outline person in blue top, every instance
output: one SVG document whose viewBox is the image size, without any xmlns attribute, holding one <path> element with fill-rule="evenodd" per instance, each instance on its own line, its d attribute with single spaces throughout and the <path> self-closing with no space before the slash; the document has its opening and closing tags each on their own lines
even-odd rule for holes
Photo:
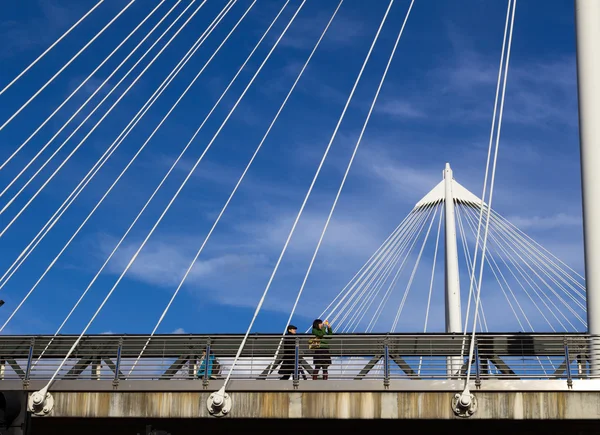
<svg viewBox="0 0 600 435">
<path fill-rule="evenodd" d="M 209 379 L 215 379 L 219 372 L 219 364 L 211 350 L 207 358 L 206 351 L 203 351 L 200 366 L 197 372 L 197 378 L 204 378 L 206 372 L 206 374 Z"/>
</svg>

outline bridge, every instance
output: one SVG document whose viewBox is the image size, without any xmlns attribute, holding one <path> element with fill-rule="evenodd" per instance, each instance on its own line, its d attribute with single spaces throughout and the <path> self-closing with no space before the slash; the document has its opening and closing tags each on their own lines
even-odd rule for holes
<svg viewBox="0 0 600 435">
<path fill-rule="evenodd" d="M 309 335 L 294 336 L 295 353 L 292 379 L 285 381 L 270 367 L 281 343 L 281 335 L 252 334 L 248 338 L 233 371 L 232 366 L 244 335 L 86 336 L 79 340 L 74 352 L 68 352 L 79 337 L 73 336 L 6 337 L 0 340 L 0 355 L 12 355 L 2 363 L 2 382 L 4 391 L 40 391 L 66 357 L 52 388 L 51 400 L 41 412 L 52 417 L 107 418 L 111 417 L 182 418 L 210 417 L 210 409 L 199 405 L 211 401 L 210 396 L 223 387 L 227 374 L 232 373 L 228 388 L 232 400 L 220 412 L 233 418 L 364 418 L 447 419 L 455 416 L 449 402 L 455 400 L 454 411 L 460 413 L 456 394 L 464 384 L 469 358 L 464 354 L 470 343 L 462 334 L 337 334 L 331 344 L 333 361 L 328 381 L 310 379 L 312 353 L 308 348 Z M 474 375 L 469 385 L 478 398 L 468 415 L 478 419 L 583 419 L 600 406 L 599 381 L 592 373 L 591 348 L 598 346 L 599 338 L 580 334 L 483 334 L 476 335 Z M 212 352 L 217 356 L 221 369 L 197 375 L 203 352 Z M 447 360 L 458 357 L 465 362 L 457 373 L 448 378 Z"/>
<path fill-rule="evenodd" d="M 600 213 L 597 201 L 600 196 L 600 133 L 596 121 L 600 106 L 600 1 L 575 0 L 585 259 L 585 278 L 493 208 L 495 177 L 517 1 L 508 0 L 483 190 L 478 196 L 462 185 L 448 162 L 443 168 L 440 182 L 424 195 L 343 288 L 333 298 L 328 292 L 319 298 L 319 318 L 331 320 L 334 330 L 328 348 L 315 346 L 311 329 L 291 335 L 286 327 L 299 318 L 298 308 L 352 166 L 414 8 L 422 7 L 418 1 L 395 2 L 390 0 L 318 166 L 268 278 L 244 333 L 226 334 L 217 329 L 207 334 L 163 333 L 164 322 L 214 232 L 345 2 L 339 1 L 271 121 L 221 209 L 210 214 L 211 225 L 188 266 L 183 267 L 153 329 L 142 334 L 94 333 L 94 326 L 149 241 L 308 1 L 282 1 L 268 28 L 114 247 L 101 254 L 103 265 L 71 299 L 68 312 L 54 333 L 28 334 L 11 328 L 24 315 L 48 275 L 93 217 L 108 222 L 119 207 L 96 213 L 121 179 L 237 29 L 260 1 L 229 0 L 224 6 L 205 1 L 158 2 L 135 18 L 136 27 L 41 123 L 32 115 L 34 127 L 18 122 L 41 93 L 115 22 L 134 11 L 139 2 L 126 2 L 84 47 L 23 103 L 18 86 L 47 57 L 56 55 L 61 42 L 101 11 L 104 0 L 100 0 L 52 45 L 0 89 L 0 99 L 11 104 L 0 128 L 10 146 L 0 166 L 2 228 L 3 261 L 0 289 L 6 292 L 5 316 L 0 329 L 0 429 L 16 435 L 28 430 L 90 432 L 132 422 L 186 422 L 179 430 L 189 432 L 195 419 L 217 430 L 227 430 L 230 421 L 240 421 L 248 430 L 251 420 L 344 419 L 450 420 L 456 429 L 466 422 L 508 420 L 515 424 L 504 428 L 513 432 L 523 420 L 566 422 L 576 429 L 600 417 Z M 293 304 L 282 332 L 256 332 L 258 319 L 330 151 L 388 19 L 404 17 L 395 24 L 394 41 L 345 169 L 299 288 L 285 294 Z M 54 179 L 102 122 L 169 47 L 191 21 L 200 16 L 209 20 L 199 37 L 109 146 L 103 142 L 100 157 L 66 197 Z M 134 152 L 118 176 L 103 168 L 113 155 L 213 32 L 224 37 L 173 104 L 160 102 L 169 109 L 148 136 L 134 134 Z M 265 44 L 270 48 L 220 125 L 208 139 L 200 134 L 229 92 L 252 66 Z M 100 199 L 64 227 L 65 214 L 99 173 L 106 174 Z M 101 297 L 89 292 L 100 285 L 117 258 L 124 258 L 116 280 Z M 424 325 L 415 328 L 406 300 L 417 292 L 424 306 Z M 199 135 L 207 144 L 197 160 L 186 166 L 187 152 Z M 31 275 L 33 284 L 20 280 L 23 264 L 42 267 Z M 506 331 L 488 327 L 492 316 L 505 316 Z M 95 74 L 109 61 L 110 75 L 97 87 Z M 46 125 L 51 138 L 35 151 L 31 149 L 40 137 Z M 44 200 L 50 184 L 65 201 Z M 74 333 L 64 332 L 77 315 L 84 325 Z M 68 120 L 54 118 L 65 106 L 76 109 Z M 332 359 L 319 378 L 322 354 Z M 173 172 L 188 172 L 182 182 L 171 180 Z M 57 223 L 67 237 L 52 239 Z M 142 232 L 141 243 L 127 244 L 132 235 Z M 179 186 L 172 195 L 162 193 L 169 183 Z M 60 250 L 37 248 L 45 239 Z M 170 198 L 164 207 L 155 203 L 160 194 Z M 71 140 L 82 127 L 81 140 L 71 148 Z M 137 62 L 116 82 L 130 59 Z M 72 168 L 78 181 L 86 166 Z M 112 57 L 117 53 L 126 57 L 118 66 Z M 48 263 L 35 255 L 49 253 L 53 257 Z M 151 222 L 149 231 L 139 229 L 140 222 Z M 71 132 L 58 147 L 53 140 Z M 444 279 L 435 276 L 443 261 Z M 436 312 L 436 297 L 444 301 Z M 102 114 L 104 102 L 113 104 Z M 37 160 L 52 152 L 43 164 Z M 508 309 L 500 314 L 500 301 Z M 158 217 L 148 215 L 159 208 Z"/>
</svg>

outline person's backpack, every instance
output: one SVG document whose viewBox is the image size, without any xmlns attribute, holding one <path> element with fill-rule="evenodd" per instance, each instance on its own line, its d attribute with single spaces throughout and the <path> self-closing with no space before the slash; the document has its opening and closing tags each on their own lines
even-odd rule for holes
<svg viewBox="0 0 600 435">
<path fill-rule="evenodd" d="M 320 348 L 321 339 L 318 337 L 314 337 L 308 340 L 309 349 L 311 350 L 318 349 Z"/>
</svg>

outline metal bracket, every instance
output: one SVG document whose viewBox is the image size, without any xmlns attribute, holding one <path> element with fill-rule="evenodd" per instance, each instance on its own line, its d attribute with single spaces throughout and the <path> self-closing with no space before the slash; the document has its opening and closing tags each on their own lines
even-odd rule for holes
<svg viewBox="0 0 600 435">
<path fill-rule="evenodd" d="M 456 415 L 460 417 L 467 418 L 473 415 L 477 410 L 477 400 L 475 396 L 468 391 L 463 392 L 455 394 L 452 400 L 452 407 L 453 411 Z"/>
<path fill-rule="evenodd" d="M 28 400 L 28 407 L 30 412 L 37 416 L 45 416 L 49 415 L 52 410 L 54 406 L 54 401 L 53 396 L 49 393 L 35 392 L 31 394 Z"/>
<path fill-rule="evenodd" d="M 222 389 L 218 391 L 211 393 L 207 400 L 207 407 L 209 414 L 215 417 L 223 417 L 227 415 L 231 411 L 232 405 L 232 401 L 230 396 Z"/>
</svg>

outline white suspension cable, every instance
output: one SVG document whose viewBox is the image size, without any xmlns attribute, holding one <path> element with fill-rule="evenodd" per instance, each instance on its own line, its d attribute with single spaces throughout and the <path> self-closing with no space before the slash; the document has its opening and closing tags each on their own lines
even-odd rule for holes
<svg viewBox="0 0 600 435">
<path fill-rule="evenodd" d="M 480 234 L 484 207 L 487 190 L 487 185 L 490 161 L 492 152 L 494 134 L 495 130 L 497 113 L 498 103 L 502 73 L 502 69 L 504 64 L 505 48 L 507 43 L 509 20 L 512 0 L 508 0 L 501 55 L 498 71 L 497 82 L 494 104 L 492 121 L 489 140 L 485 174 L 484 177 L 483 190 L 481 198 L 481 202 L 479 206 L 480 212 L 478 227 L 475 241 L 475 245 L 473 257 L 473 272 L 470 278 L 469 293 L 464 326 L 463 330 L 465 335 L 467 334 L 467 328 L 470 310 L 470 305 L 472 297 L 474 281 L 474 276 L 476 268 Z"/>
<path fill-rule="evenodd" d="M 0 289 L 2 288 L 55 224 L 93 178 L 116 149 L 118 147 L 153 104 L 180 71 L 185 64 L 192 57 L 187 55 L 193 54 L 193 48 L 197 45 L 193 45 L 192 47 L 165 79 L 136 115 L 119 135 L 96 164 L 90 170 L 78 185 L 62 204 L 29 244 L 22 252 L 0 279 L 1 284 Z M 204 1 L 165 45 L 146 68 L 136 79 L 137 80 L 142 76 L 147 69 L 169 45 L 170 43 L 187 24 L 200 9 L 204 5 Z M 169 30 L 183 15 L 192 4 L 194 0 L 190 4 L 161 36 L 159 41 Z M 133 161 L 140 153 L 138 152 L 110 188 L 110 191 Z M 108 194 L 105 194 L 99 203 L 101 203 Z M 146 53 L 147 54 L 154 47 L 150 47 Z M 126 92 L 136 83 L 132 83 L 129 89 L 124 92 Z M 129 72 L 133 70 L 137 64 L 135 64 Z"/>
<path fill-rule="evenodd" d="M 50 176 L 9 223 L 0 233 L 0 238 L 27 208 L 31 203 L 85 142 L 97 128 L 112 111 L 156 60 L 199 10 L 207 2 L 204 0 L 202 3 L 178 31 L 159 52 L 107 111 L 57 168 L 53 172 Z M 137 123 L 164 90 L 166 82 L 170 83 L 171 79 L 177 75 L 183 66 L 183 65 L 177 70 L 173 70 L 149 100 L 144 105 L 129 123 L 118 137 L 105 152 L 77 186 L 70 196 L 81 186 L 90 174 L 111 151 L 118 146 L 114 144 L 124 135 L 128 135 L 133 127 L 132 124 Z M 46 161 L 10 201 L 0 210 L 0 214 L 4 213 L 13 202 L 24 190 L 35 177 L 49 162 L 56 154 L 73 136 L 76 132 L 75 130 Z M 212 28 L 207 29 L 200 38 L 205 38 L 200 42 L 197 41 L 195 46 L 188 53 L 189 57 L 181 60 L 184 64 L 187 62 L 216 26 L 215 21 L 213 21 Z M 83 125 L 93 113 L 92 111 L 80 125 Z M 216 24 L 224 17 L 220 16 Z"/>
<path fill-rule="evenodd" d="M 463 227 L 462 233 L 464 238 L 463 245 L 463 249 L 465 252 L 465 256 L 468 262 L 467 265 L 467 272 L 469 275 L 472 271 L 471 266 L 471 259 L 466 242 L 466 235 Z M 488 331 L 487 321 L 484 314 L 483 305 L 483 300 L 480 303 L 480 308 L 479 312 L 483 321 L 483 330 Z M 461 348 L 461 358 L 464 356 L 463 351 Z M 467 336 L 463 336 L 463 346 L 465 343 L 464 338 Z M 477 281 L 475 279 L 474 284 L 477 285 Z M 472 230 L 474 235 L 476 230 Z"/>
<path fill-rule="evenodd" d="M 579 297 L 583 301 L 585 301 L 585 286 L 580 283 L 564 269 L 558 265 L 551 259 L 529 242 L 517 232 L 513 230 L 510 226 L 506 225 L 502 220 L 493 215 L 498 213 L 493 213 L 491 221 L 497 225 L 497 229 L 521 247 L 532 256 L 537 259 L 562 282 L 570 288 L 571 288 L 575 295 Z"/>
<path fill-rule="evenodd" d="M 529 327 L 531 332 L 535 332 L 535 330 L 529 319 L 518 300 L 511 287 L 495 260 L 493 256 L 488 256 L 491 257 L 496 268 L 502 277 L 505 283 Z M 475 223 L 476 217 L 470 216 L 468 210 L 466 214 L 466 219 L 473 232 L 474 232 Z M 515 278 L 517 278 L 507 264 L 502 254 L 499 254 L 500 259 Z M 546 370 L 542 363 L 540 358 L 536 357 L 545 375 L 546 374 Z M 547 359 L 553 369 L 555 369 L 555 366 L 550 357 L 547 357 Z M 534 300 L 530 297 L 531 300 L 538 310 L 545 317 Z M 517 318 L 523 332 L 526 330 Z M 493 270 L 492 264 L 488 260 L 488 263 Z M 549 323 L 551 328 L 554 329 L 551 323 Z M 487 331 L 487 323 L 485 326 Z M 496 279 L 498 279 L 495 273 Z M 499 285 L 502 287 L 499 281 Z M 485 321 L 485 317 L 482 317 Z M 525 290 L 526 294 L 529 295 Z M 515 315 L 517 317 L 516 312 Z"/>
<path fill-rule="evenodd" d="M 420 234 L 422 230 L 422 225 L 426 220 L 428 214 L 422 213 L 414 213 L 415 218 L 410 225 L 406 227 L 404 234 L 397 238 L 394 244 L 388 252 L 385 257 L 380 258 L 378 264 L 369 272 L 360 285 L 356 286 L 350 298 L 340 307 L 342 300 L 333 308 L 327 317 L 332 318 L 332 322 L 341 325 L 350 314 L 356 305 L 361 299 L 373 281 L 386 267 L 390 263 L 403 254 L 404 250 L 416 234 Z M 343 318 L 339 319 L 340 315 Z"/>
<path fill-rule="evenodd" d="M 360 80 L 363 72 L 370 57 L 375 44 L 378 39 L 381 29 L 387 18 L 389 11 L 394 0 L 391 0 L 383 19 L 363 64 L 337 124 L 331 139 L 327 147 L 299 211 L 275 266 L 256 309 L 252 319 L 241 343 L 222 387 L 219 391 L 219 395 L 223 396 L 234 369 L 254 323 L 263 304 L 282 259 L 306 204 L 326 158 L 349 105 Z M 301 6 L 305 4 L 303 1 Z"/>
<path fill-rule="evenodd" d="M 96 276 L 99 276 L 113 256 L 117 251 L 132 229 L 162 186 L 190 145 L 193 141 L 193 137 L 176 160 L 146 203 L 125 233 L 121 238 L 98 272 Z M 187 88 L 166 115 L 146 141 L 138 153 L 139 154 L 145 145 L 149 142 L 165 120 L 182 99 L 214 57 L 254 6 L 257 0 L 254 0 L 223 41 L 210 58 L 206 62 Z M 239 69 L 237 73 L 207 116 L 198 130 L 199 131 L 219 104 L 231 86 L 235 81 L 250 59 L 266 35 L 268 30 L 244 63 Z M 90 284 L 82 294 L 65 319 L 62 324 L 54 335 L 57 335 L 84 298 L 91 287 Z M 119 175 L 109 190 L 110 191 L 121 177 Z M 137 153 L 130 162 L 130 165 L 137 156 Z M 122 177 L 129 165 L 121 173 Z M 133 370 L 133 366 L 129 373 Z"/>
<path fill-rule="evenodd" d="M 438 206 L 435 211 L 434 215 L 430 222 L 429 226 L 421 247 L 406 288 L 400 305 L 392 326 L 391 332 L 395 332 L 401 314 L 405 305 L 406 300 L 412 286 L 415 274 L 418 267 L 432 227 L 436 217 L 439 206 Z"/>
<path fill-rule="evenodd" d="M 0 170 L 41 130 L 94 75 L 139 29 L 162 5 L 167 0 L 162 0 L 128 35 L 81 83 L 43 122 L 9 157 L 0 167 Z M 1 198 L 6 192 L 21 176 L 37 159 L 53 140 L 51 139 L 27 164 L 0 193 Z M 107 81 L 115 74 L 119 67 L 117 67 L 112 73 L 110 77 L 105 80 L 92 94 L 77 111 L 71 118 L 72 120 L 102 88 Z M 179 4 L 181 0 L 178 0 L 171 10 L 164 16 L 159 23 L 163 21 Z M 63 130 L 70 121 L 70 120 L 55 134 L 54 138 Z M 154 29 L 152 29 L 146 36 L 142 42 L 150 36 Z M 137 47 L 129 53 L 128 58 L 136 51 Z"/>
<path fill-rule="evenodd" d="M 344 186 L 367 127 L 373 111 L 386 78 L 401 38 L 414 3 L 414 0 L 412 0 L 410 4 L 390 55 L 377 89 L 371 104 L 352 154 L 335 197 L 319 239 L 298 293 L 286 325 L 290 324 L 307 281 L 326 232 L 330 223 L 333 214 Z M 392 2 L 390 2 L 390 9 Z"/>
<path fill-rule="evenodd" d="M 228 86 L 214 105 L 196 133 L 182 151 L 169 170 L 145 204 L 106 260 L 90 284 L 82 294 L 55 334 L 57 335 L 84 298 L 94 282 L 104 269 L 117 251 L 130 232 L 176 166 L 208 119 L 212 114 L 255 52 L 266 36 L 272 25 L 271 25 L 244 63 L 240 68 Z M 224 44 L 254 6 L 257 0 L 255 0 L 248 8 L 232 29 L 195 77 L 173 106 L 139 150 L 106 193 L 102 200 L 107 196 L 114 186 L 139 154 L 143 148 L 152 138 L 166 119 L 182 99 Z M 88 219 L 95 210 L 95 209 L 88 215 Z M 86 223 L 86 219 L 79 229 Z M 100 201 L 96 207 L 100 205 Z"/>
<path fill-rule="evenodd" d="M 475 305 L 472 336 L 470 344 L 469 361 L 465 383 L 465 388 L 464 393 L 468 392 L 468 384 L 470 380 L 471 370 L 471 365 L 474 349 L 478 310 L 480 299 L 481 285 L 485 260 L 485 254 L 490 216 L 490 211 L 492 207 L 493 194 L 496 168 L 503 114 L 506 88 L 511 50 L 514 25 L 514 21 L 516 8 L 516 0 L 512 0 L 512 10 L 511 21 L 503 80 L 502 96 L 501 96 L 495 147 L 490 184 L 490 191 L 488 209 L 484 233 L 479 275 L 479 279 L 476 296 Z"/>
<path fill-rule="evenodd" d="M 472 260 L 468 248 L 468 241 L 463 227 L 462 226 L 461 213 L 459 209 L 457 215 L 458 215 L 459 231 L 461 236 L 463 249 L 463 254 L 466 261 L 467 273 L 470 277 L 472 272 Z M 467 306 L 467 315 L 468 317 L 468 312 L 470 308 L 470 299 L 473 293 L 469 293 L 469 300 Z M 467 324 L 466 321 L 464 326 L 463 331 L 467 330 Z M 466 342 L 463 338 L 463 347 Z M 464 355 L 461 350 L 461 359 Z M 460 208 L 461 207 L 456 207 L 455 210 Z"/>
<path fill-rule="evenodd" d="M 418 223 L 425 219 L 422 216 L 415 220 L 411 225 L 406 227 L 404 234 L 399 235 L 388 251 L 380 258 L 376 264 L 362 280 L 357 282 L 350 290 L 346 296 L 350 296 L 345 301 L 341 300 L 325 317 L 331 319 L 331 322 L 337 325 L 338 330 L 341 328 L 347 318 L 353 311 L 356 306 L 370 290 L 372 284 L 390 268 L 403 252 L 406 243 L 419 227 Z"/>
<path fill-rule="evenodd" d="M 211 57 L 197 75 L 188 87 L 184 91 L 165 116 L 133 157 L 117 178 L 112 184 L 81 224 L 47 268 L 27 294 L 15 310 L 0 329 L 0 333 L 8 323 L 47 274 L 56 262 L 92 216 L 101 204 L 138 156 L 144 148 L 154 136 L 168 117 L 187 93 L 204 69 L 212 59 Z M 87 293 L 92 284 L 102 271 L 131 230 L 156 194 L 176 165 L 179 160 L 192 142 L 190 141 L 187 146 L 161 182 L 150 198 L 130 226 L 125 234 L 104 264 L 90 285 L 86 289 L 69 314 L 63 323 L 64 324 Z M 54 225 L 66 210 L 66 207 L 52 224 L 46 231 L 46 234 Z M 225 10 L 225 14 L 221 15 L 221 18 L 227 13 L 236 0 L 232 0 Z M 249 11 L 250 7 L 236 25 L 227 37 L 228 38 Z M 167 87 L 170 82 L 162 88 L 161 93 Z M 8 282 L 6 281 L 0 285 L 0 289 Z M 177 75 L 173 75 L 170 79 L 171 81 Z M 72 203 L 76 197 L 75 196 L 68 205 Z M 179 70 L 185 66 L 185 61 Z M 16 271 L 16 268 L 9 277 Z M 154 101 L 161 95 L 159 94 Z M 97 168 L 96 172 L 93 175 L 101 168 Z M 140 116 L 137 121 L 141 120 Z M 186 61 L 191 58 L 191 55 Z M 132 130 L 130 129 L 127 134 Z M 82 191 L 80 190 L 77 195 Z M 132 127 L 135 127 L 135 123 Z"/>
<path fill-rule="evenodd" d="M 350 331 L 355 332 L 357 325 L 371 306 L 373 301 L 379 294 L 384 284 L 387 280 L 401 258 L 402 248 L 395 252 L 388 261 L 382 265 L 381 272 L 373 276 L 370 281 L 366 283 L 362 292 L 356 299 L 350 310 L 352 310 L 356 307 L 356 311 L 342 310 L 338 314 L 345 313 L 344 319 L 338 323 L 338 329 L 345 333 Z M 342 329 L 343 321 L 349 316 L 347 324 Z M 352 312 L 351 316 L 348 315 Z M 358 308 L 356 306 L 358 302 Z"/>
<path fill-rule="evenodd" d="M 131 0 L 116 16 L 95 35 L 92 39 L 69 60 L 54 76 L 50 79 L 25 103 L 7 120 L 0 126 L 0 131 L 2 130 L 23 110 L 49 85 L 81 54 L 107 29 L 133 4 L 135 0 Z"/>
<path fill-rule="evenodd" d="M 401 252 L 398 252 L 386 267 L 382 274 L 376 280 L 371 288 L 362 299 L 357 309 L 349 320 L 344 332 L 350 332 L 355 333 L 367 313 L 371 307 L 376 298 L 378 298 L 384 285 L 392 274 L 392 272 L 397 266 L 401 258 Z"/>
<path fill-rule="evenodd" d="M 424 219 L 421 223 L 418 233 L 414 239 L 411 239 L 411 244 L 394 278 L 395 281 L 399 277 L 401 272 L 403 271 L 407 261 L 423 231 L 432 211 L 439 204 L 435 204 L 428 207 L 428 213 L 426 214 Z M 395 284 L 393 280 L 388 287 L 388 288 L 367 328 L 370 333 L 379 320 L 384 308 L 389 300 Z"/>
<path fill-rule="evenodd" d="M 357 279 L 353 281 L 351 280 L 349 284 L 353 283 L 351 287 L 346 291 L 344 295 L 331 310 L 328 315 L 325 315 L 333 304 L 335 300 L 321 313 L 320 318 L 325 317 L 330 318 L 338 309 L 341 304 L 345 301 L 347 297 L 351 295 L 350 300 L 354 297 L 356 286 L 365 281 L 360 281 L 367 275 L 366 280 L 379 268 L 381 264 L 385 262 L 395 250 L 402 238 L 409 234 L 412 228 L 416 226 L 418 220 L 424 218 L 420 214 L 411 212 L 405 219 L 403 224 L 399 226 L 400 228 L 389 242 L 384 250 L 380 251 L 375 257 L 370 266 L 363 271 Z"/>
<path fill-rule="evenodd" d="M 499 276 L 501 276 L 506 286 L 513 297 L 523 316 L 531 328 L 533 329 L 529 321 L 513 291 L 493 256 L 489 246 L 488 249 L 488 256 L 486 259 L 491 270 L 498 283 L 498 284 L 506 299 L 508 304 L 516 319 L 521 331 L 526 331 L 513 305 L 504 288 Z M 462 221 L 461 213 L 458 206 L 457 209 L 457 214 L 459 222 L 459 226 L 462 233 L 464 233 L 464 229 Z M 467 219 L 468 224 L 470 224 L 469 220 Z M 499 275 L 496 272 L 497 269 Z M 471 228 L 474 232 L 473 227 Z"/>
<path fill-rule="evenodd" d="M 436 242 L 432 264 L 432 270 L 430 282 L 430 286 L 428 296 L 428 300 L 427 305 L 423 333 L 427 333 L 428 321 L 430 310 L 431 300 L 433 288 L 437 257 L 438 250 L 439 246 L 439 241 L 441 230 L 441 226 L 444 208 L 440 209 L 440 214 L 438 226 L 438 231 L 436 239 Z"/>
<path fill-rule="evenodd" d="M 4 93 L 25 74 L 39 61 L 59 43 L 63 39 L 83 21 L 96 9 L 105 1 L 103 0 L 99 0 L 89 11 L 74 24 L 64 33 L 49 47 L 41 54 L 28 66 L 18 75 L 0 91 L 0 96 Z M 3 164 L 0 169 L 5 165 Z"/>
<path fill-rule="evenodd" d="M 142 356 L 155 333 L 162 322 L 188 276 L 211 236 L 234 196 L 271 131 L 305 71 L 338 12 L 344 0 L 341 0 L 338 5 L 309 56 L 300 71 L 288 93 L 284 99 L 277 112 L 244 170 L 241 175 L 227 200 L 190 264 L 172 296 L 160 317 L 152 331 L 147 341 L 132 366 L 127 376 L 129 377 Z M 279 354 L 279 345 L 275 354 Z"/>
<path fill-rule="evenodd" d="M 129 269 L 148 240 L 183 188 L 193 172 L 220 132 L 259 73 L 264 65 L 287 31 L 304 5 L 304 0 L 280 36 L 271 49 L 246 88 L 236 102 L 209 144 L 208 144 L 203 153 L 196 163 L 192 168 L 175 194 L 155 224 L 127 265 L 125 269 L 111 289 L 97 310 L 75 342 L 64 359 L 56 370 L 48 383 L 40 392 L 44 396 L 71 354 L 79 343 L 81 339 L 102 309 L 122 279 L 125 274 Z M 284 7 L 290 2 L 288 0 Z"/>
<path fill-rule="evenodd" d="M 427 305 L 426 309 L 424 326 L 423 333 L 427 332 L 428 325 L 433 287 L 437 258 L 438 251 L 439 247 L 439 241 L 441 232 L 441 228 L 442 220 L 444 213 L 444 206 L 440 210 L 437 236 L 436 237 L 436 243 L 434 251 L 434 256 L 432 262 L 432 270 L 430 282 L 430 288 L 429 288 Z M 417 376 L 420 376 L 423 362 L 423 358 L 422 355 L 419 359 L 419 363 L 417 372 Z M 465 243 L 465 239 L 462 237 L 463 244 Z M 460 222 L 460 216 L 459 219 Z"/>
<path fill-rule="evenodd" d="M 332 305 L 345 293 L 347 289 L 352 283 L 356 282 L 355 280 L 363 270 L 369 270 L 372 266 L 378 257 L 382 252 L 386 251 L 391 244 L 391 240 L 395 239 L 396 237 L 401 231 L 406 222 L 413 214 L 408 214 L 405 218 L 394 230 L 363 265 L 359 270 L 342 289 L 323 311 L 319 316 L 319 318 L 322 318 Z"/>
<path fill-rule="evenodd" d="M 534 256 L 526 248 L 523 253 L 524 257 L 531 262 L 531 264 L 539 269 L 541 273 L 541 275 L 546 277 L 563 293 L 576 305 L 576 309 L 579 309 L 585 312 L 587 306 L 576 296 L 580 296 L 577 291 L 568 281 L 564 280 L 560 274 L 545 264 L 538 261 L 539 257 Z M 501 240 L 509 246 L 513 240 L 507 236 L 504 231 L 495 230 Z M 534 271 L 534 273 L 544 284 L 550 288 L 551 292 L 555 294 L 558 299 L 562 301 L 562 299 L 554 290 L 539 274 Z M 568 287 L 566 288 L 561 284 L 564 284 Z"/>
<path fill-rule="evenodd" d="M 508 227 L 512 228 L 514 232 L 518 234 L 532 246 L 535 246 L 539 252 L 543 255 L 542 251 L 543 251 L 578 277 L 585 282 L 585 278 L 549 251 L 536 241 L 521 230 L 511 222 L 507 219 L 493 210 L 492 211 L 492 217 L 494 217 L 505 224 Z M 576 281 L 573 281 L 578 285 L 580 285 L 583 290 L 585 290 L 585 286 L 582 285 Z M 547 260 L 552 262 L 551 258 Z M 556 267 L 560 267 L 559 266 L 555 264 Z M 566 275 L 570 275 L 565 272 Z"/>
<path fill-rule="evenodd" d="M 549 265 L 549 262 L 545 261 L 534 254 L 526 247 L 520 244 L 524 256 L 531 261 L 531 263 L 539 269 L 543 275 L 547 277 L 550 280 L 578 306 L 582 310 L 586 309 L 585 305 L 580 301 L 559 282 L 561 281 L 570 288 L 574 289 L 558 272 Z M 496 220 L 492 219 L 492 229 L 509 245 L 514 239 L 510 233 L 508 233 L 502 225 L 496 225 Z M 543 280 L 543 278 L 534 271 L 541 281 L 548 286 L 559 299 L 563 299 Z M 554 276 L 558 276 L 558 281 Z M 574 293 L 578 293 L 576 289 Z"/>
<path fill-rule="evenodd" d="M 546 285 L 557 298 L 567 306 L 571 306 L 566 302 L 563 299 L 554 289 L 542 276 L 543 275 L 547 277 L 553 284 L 573 301 L 577 307 L 585 311 L 586 308 L 584 304 L 580 301 L 561 284 L 549 271 L 545 264 L 540 264 L 535 257 L 530 254 L 527 250 L 523 250 L 523 255 L 530 261 L 532 265 L 536 267 L 541 271 L 542 275 L 538 274 L 532 267 L 532 270 L 538 279 Z M 499 231 L 495 228 L 491 231 L 495 231 L 508 245 L 511 242 L 503 231 Z M 570 308 L 571 312 L 575 315 L 578 315 Z M 580 318 L 580 319 L 583 323 L 584 319 Z"/>
<path fill-rule="evenodd" d="M 495 238 L 493 239 L 500 247 L 504 243 L 508 249 L 514 253 L 518 258 L 519 262 L 524 263 L 536 277 L 539 280 L 567 307 L 582 323 L 584 320 L 574 312 L 573 308 L 557 294 L 555 290 L 539 275 L 531 264 L 511 245 L 509 240 L 504 238 L 500 232 L 498 237 L 495 236 L 495 228 L 491 228 L 490 235 Z M 564 319 L 575 329 L 576 329 L 570 322 L 568 318 L 558 309 L 554 303 L 534 280 L 530 275 L 528 279 L 536 285 L 536 286 L 553 305 L 563 316 Z M 505 249 L 504 250 L 508 255 L 512 255 Z M 531 258 L 526 255 L 525 256 L 531 260 Z"/>
<path fill-rule="evenodd" d="M 533 284 L 531 279 L 510 253 L 500 244 L 497 244 L 498 249 L 502 252 L 501 259 L 513 277 L 550 327 L 554 333 L 556 330 L 551 322 L 546 316 L 533 297 L 532 297 L 523 284 L 523 281 L 530 286 L 532 290 L 558 322 L 566 332 L 566 329 L 554 312 L 548 305 L 545 300 L 538 292 Z M 505 256 L 520 275 L 522 279 L 519 279 L 515 274 L 510 266 L 506 263 Z M 477 217 L 471 216 L 467 218 L 470 220 L 472 230 Z"/>
<path fill-rule="evenodd" d="M 518 257 L 520 261 L 524 262 L 526 265 L 536 277 L 540 281 L 549 289 L 551 293 L 555 295 L 558 300 L 586 327 L 586 322 L 556 291 L 535 269 L 530 263 L 521 256 L 516 249 L 504 240 L 502 240 Z M 575 331 L 577 329 L 564 314 L 560 309 L 559 311 L 552 299 L 547 296 L 544 292 L 544 294 L 563 316 L 565 319 L 572 327 Z M 576 303 L 580 303 L 575 299 L 569 294 Z M 526 253 L 524 253 L 525 257 L 528 257 Z M 579 307 L 584 309 L 583 305 Z M 493 230 L 489 233 L 493 234 Z M 543 291 L 540 287 L 540 291 Z"/>
<path fill-rule="evenodd" d="M 415 244 L 422 232 L 425 224 L 431 215 L 432 208 L 430 209 L 419 228 L 418 233 L 415 231 L 416 235 L 413 240 L 412 235 L 405 239 L 398 252 L 389 264 L 384 272 L 365 299 L 361 303 L 357 311 L 350 320 L 347 330 L 354 333 L 370 307 L 391 275 L 392 271 L 396 268 L 396 274 L 389 285 L 387 290 L 375 311 L 365 331 L 370 332 L 370 328 L 374 319 L 378 319 L 378 312 L 386 303 L 390 293 L 395 286 L 395 282 L 403 270 Z M 402 258 L 400 266 L 397 265 Z"/>
<path fill-rule="evenodd" d="M 394 263 L 399 256 L 403 255 L 404 251 L 416 234 L 420 234 L 420 230 L 422 223 L 426 220 L 427 214 L 423 213 L 413 213 L 413 217 L 409 223 L 393 242 L 384 256 L 380 257 L 376 265 L 369 272 L 366 276 L 361 277 L 362 280 L 357 282 L 346 296 L 351 296 L 341 305 L 343 299 L 334 307 L 326 317 L 339 324 L 338 320 L 339 316 L 344 315 L 344 319 L 349 315 L 350 311 L 348 308 L 351 303 L 355 306 L 357 301 L 361 299 L 371 284 L 389 265 Z"/>
</svg>

